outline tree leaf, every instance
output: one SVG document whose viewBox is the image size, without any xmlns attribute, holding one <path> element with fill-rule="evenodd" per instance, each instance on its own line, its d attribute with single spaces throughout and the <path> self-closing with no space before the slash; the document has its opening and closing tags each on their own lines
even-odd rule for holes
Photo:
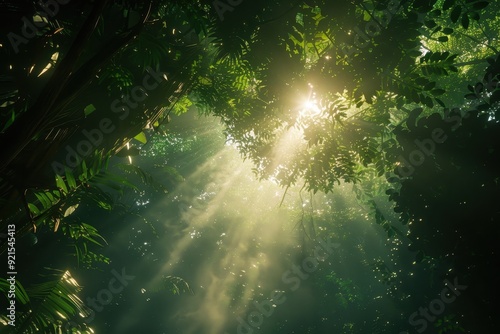
<svg viewBox="0 0 500 334">
<path fill-rule="evenodd" d="M 429 21 L 425 21 L 425 23 L 424 23 L 426 27 L 429 27 L 427 28 L 431 29 L 437 26 L 436 22 L 433 20 L 427 20 Z"/>
<path fill-rule="evenodd" d="M 431 94 L 435 96 L 439 96 L 445 93 L 446 91 L 443 89 L 435 89 L 431 91 Z"/>
<path fill-rule="evenodd" d="M 75 189 L 77 185 L 76 186 L 76 181 L 73 174 L 69 168 L 66 168 L 65 170 L 66 180 L 70 189 Z"/>
<path fill-rule="evenodd" d="M 444 34 L 449 35 L 453 33 L 455 31 L 451 28 L 444 28 L 442 32 Z"/>
<path fill-rule="evenodd" d="M 32 203 L 28 203 L 28 207 L 31 213 L 33 213 L 35 216 L 40 214 L 40 211 L 37 206 Z"/>
<path fill-rule="evenodd" d="M 455 4 L 455 0 L 445 0 L 443 4 L 442 10 L 443 8 L 443 10 L 447 10 L 449 9 Z"/>
<path fill-rule="evenodd" d="M 428 83 L 424 86 L 424 90 L 428 91 L 433 89 L 436 85 L 436 82 L 432 81 L 434 82 L 430 82 Z"/>
<path fill-rule="evenodd" d="M 78 178 L 79 178 L 80 181 L 85 182 L 88 178 L 88 169 L 85 161 L 82 161 L 81 168 L 82 169 L 81 173 Z"/>
<path fill-rule="evenodd" d="M 445 106 L 444 102 L 441 100 L 437 98 L 434 98 L 434 99 L 440 106 L 444 108 Z"/>
<path fill-rule="evenodd" d="M 65 211 L 63 216 L 66 217 L 67 217 L 73 213 L 79 206 L 79 204 L 75 204 L 75 205 L 68 207 Z"/>
<path fill-rule="evenodd" d="M 45 210 L 51 207 L 52 205 L 52 204 L 46 195 L 42 192 L 37 192 L 39 193 L 35 193 L 35 195 L 42 205 L 44 210 Z"/>
<path fill-rule="evenodd" d="M 487 1 L 479 1 L 481 2 L 477 2 L 472 5 L 475 10 L 480 10 L 488 6 L 489 4 L 489 2 Z"/>
<path fill-rule="evenodd" d="M 56 175 L 56 184 L 58 188 L 62 190 L 65 195 L 66 193 L 67 195 L 68 191 L 67 187 L 63 179 L 60 175 Z"/>
<path fill-rule="evenodd" d="M 450 18 L 453 23 L 455 23 L 457 22 L 459 18 L 461 13 L 462 13 L 462 9 L 460 5 L 456 5 L 453 9 L 450 15 Z"/>
<path fill-rule="evenodd" d="M 461 24 L 464 29 L 468 29 L 469 25 L 469 18 L 467 14 L 468 13 L 464 13 L 462 16 Z"/>
<path fill-rule="evenodd" d="M 86 117 L 87 116 L 89 115 L 96 110 L 96 109 L 93 104 L 91 104 L 87 105 L 84 109 L 84 113 Z"/>
<path fill-rule="evenodd" d="M 145 133 L 143 132 L 141 132 L 135 136 L 134 139 L 135 139 L 142 143 L 142 144 L 146 144 L 147 143 L 147 139 Z"/>
</svg>

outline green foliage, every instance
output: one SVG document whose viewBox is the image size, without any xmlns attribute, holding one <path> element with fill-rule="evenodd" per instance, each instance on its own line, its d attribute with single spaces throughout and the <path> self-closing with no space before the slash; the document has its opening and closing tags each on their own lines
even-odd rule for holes
<svg viewBox="0 0 500 334">
<path fill-rule="evenodd" d="M 392 217 L 385 217 L 388 215 L 378 203 L 384 196 L 387 192 L 391 193 L 395 190 L 390 188 L 384 177 L 379 174 L 376 174 L 376 170 L 372 169 L 367 169 L 363 174 L 362 180 L 358 184 L 354 184 L 352 188 L 359 203 L 368 209 L 371 215 L 375 219 L 375 223 L 381 226 L 387 234 L 388 238 L 392 238 L 396 237 L 405 239 L 404 233 L 392 223 Z"/>
<path fill-rule="evenodd" d="M 176 115 L 180 115 L 186 113 L 193 104 L 193 103 L 189 98 L 188 96 L 183 96 L 177 100 L 173 107 L 173 113 Z"/>
<path fill-rule="evenodd" d="M 288 51 L 292 57 L 297 56 L 306 64 L 312 64 L 322 57 L 331 45 L 331 41 L 324 29 L 328 24 L 328 18 L 322 14 L 320 7 L 312 7 L 308 5 L 303 5 L 302 8 L 304 10 L 297 13 L 295 22 L 292 26 L 288 34 L 288 38 L 284 39 L 286 46 L 286 51 Z"/>
<path fill-rule="evenodd" d="M 130 55 L 132 62 L 139 65 L 142 68 L 158 68 L 163 61 L 171 51 L 165 42 L 167 39 L 161 36 L 155 35 L 151 32 L 146 30 L 141 35 L 141 36 L 128 46 L 129 50 L 127 50 Z"/>
<path fill-rule="evenodd" d="M 123 194 L 124 188 L 139 189 L 124 177 L 107 171 L 110 155 L 103 155 L 98 151 L 87 161 L 83 161 L 73 171 L 66 167 L 65 176 L 56 175 L 55 188 L 46 190 L 32 190 L 28 193 L 26 198 L 31 220 L 36 229 L 47 227 L 56 232 L 60 231 L 74 242 L 76 261 L 87 268 L 91 267 L 94 261 L 106 263 L 110 261 L 107 257 L 95 253 L 88 248 L 90 243 L 102 248 L 104 239 L 93 226 L 82 221 L 73 215 L 81 203 L 92 203 L 103 210 L 112 210 L 114 203 L 112 197 L 101 188 L 105 187 Z M 135 173 L 140 176 L 145 183 L 153 184 L 158 189 L 165 191 L 162 186 L 154 182 L 151 176 L 137 167 L 128 167 L 122 164 L 121 169 L 129 173 Z"/>
<path fill-rule="evenodd" d="M 460 325 L 458 320 L 454 320 L 457 316 L 453 314 L 445 316 L 444 316 L 437 319 L 434 325 L 438 331 L 438 334 L 444 334 L 451 331 L 460 332 L 465 332 L 465 329 L 461 326 Z"/>
<path fill-rule="evenodd" d="M 99 83 L 105 87 L 111 96 L 118 96 L 123 91 L 128 92 L 133 86 L 133 75 L 130 70 L 118 64 L 114 64 L 107 68 L 99 78 Z"/>
<path fill-rule="evenodd" d="M 328 193 L 346 183 L 353 183 L 358 200 L 370 210 L 376 222 L 394 242 L 409 237 L 416 264 L 429 263 L 437 259 L 452 258 L 455 269 L 469 278 L 472 266 L 480 278 L 488 283 L 488 260 L 499 220 L 494 199 L 498 198 L 498 129 L 500 92 L 498 87 L 499 63 L 498 52 L 498 3 L 491 1 L 421 0 L 406 2 L 388 18 L 383 12 L 387 5 L 385 1 L 337 1 L 291 2 L 281 1 L 242 2 L 239 11 L 220 23 L 208 1 L 181 2 L 159 2 L 116 1 L 98 16 L 102 18 L 91 40 L 79 39 L 86 34 L 77 30 L 89 17 L 74 17 L 74 23 L 65 16 L 65 9 L 24 49 L 19 56 L 10 55 L 4 46 L 0 51 L 7 75 L 1 75 L 0 109 L 2 155 L 0 173 L 7 186 L 1 187 L 4 204 L 14 189 L 25 196 L 25 208 L 32 226 L 61 232 L 74 241 L 77 260 L 85 266 L 110 260 L 92 251 L 90 245 L 102 246 L 105 241 L 94 227 L 78 218 L 78 207 L 91 203 L 107 211 L 117 206 L 109 192 L 124 195 L 126 189 L 136 193 L 140 189 L 131 179 L 109 172 L 106 157 L 100 154 L 34 188 L 38 174 L 23 183 L 24 172 L 42 170 L 53 153 L 77 136 L 80 128 L 97 128 L 104 117 L 120 121 L 102 144 L 111 153 L 135 136 L 147 147 L 143 155 L 164 159 L 156 165 L 164 171 L 169 188 L 184 180 L 176 165 L 169 162 L 187 152 L 202 156 L 210 153 L 194 135 L 187 141 L 169 133 L 160 140 L 145 141 L 144 127 L 158 129 L 171 112 L 180 116 L 193 106 L 203 114 L 216 116 L 224 123 L 226 139 L 255 164 L 254 171 L 260 179 L 269 178 L 287 189 L 301 183 L 306 191 Z M 114 101 L 131 97 L 131 88 L 142 84 L 147 66 L 169 74 L 167 78 L 124 117 L 109 109 Z M 434 129 L 441 129 L 447 138 L 408 175 L 401 172 L 401 159 L 416 151 L 415 142 L 432 138 Z M 331 275 L 330 282 L 337 287 L 336 302 L 346 309 L 357 298 L 352 282 Z M 160 191 L 166 191 L 146 172 L 128 164 L 117 168 Z M 388 217 L 388 210 L 379 203 L 384 194 L 396 204 L 394 210 L 410 233 L 407 237 Z M 373 265 L 384 283 L 392 285 L 396 275 L 380 260 Z M 176 294 L 190 289 L 182 279 L 167 277 L 166 289 Z M 442 319 L 439 331 L 460 330 L 447 318 Z M 355 332 L 357 325 L 346 321 L 345 331 Z M 484 80 L 472 79 L 487 67 Z M 64 33 L 54 32 L 60 21 Z M 469 222 L 483 221 L 482 229 Z"/>
<path fill-rule="evenodd" d="M 462 2 L 457 2 L 453 0 L 445 0 L 442 7 L 443 11 L 449 11 L 449 17 L 452 23 L 458 23 L 460 19 L 460 22 L 462 28 L 467 30 L 469 27 L 470 18 L 476 21 L 479 21 L 481 12 L 491 3 L 489 1 L 475 0 L 468 1 Z"/>
<path fill-rule="evenodd" d="M 90 190 L 91 184 L 101 183 L 117 188 L 117 184 L 123 183 L 127 184 L 127 181 L 116 177 L 106 175 L 102 175 L 107 167 L 107 162 L 110 155 L 102 156 L 101 153 L 96 151 L 92 158 L 88 168 L 86 162 L 82 161 L 80 165 L 73 171 L 66 167 L 64 176 L 58 175 L 55 176 L 55 185 L 54 189 L 42 190 L 31 189 L 27 197 L 27 204 L 30 210 L 29 214 L 32 222 L 36 226 L 47 224 L 52 224 L 54 231 L 57 231 L 61 220 L 71 215 L 79 204 L 82 199 L 90 199 L 96 203 L 100 208 L 111 208 L 111 204 L 108 197 L 98 188 Z"/>
<path fill-rule="evenodd" d="M 81 287 L 68 271 L 56 271 L 47 277 L 54 277 L 54 279 L 41 283 L 35 284 L 25 289 L 18 282 L 19 292 L 16 296 L 21 303 L 16 310 L 16 327 L 6 326 L 11 328 L 12 333 L 28 334 L 29 333 L 57 333 L 67 321 L 82 314 L 88 316 L 87 308 L 77 294 L 81 291 Z M 0 286 L 5 294 L 6 292 L 7 283 L 4 279 L 0 279 Z"/>
<path fill-rule="evenodd" d="M 261 37 L 265 30 L 255 32 L 256 37 L 249 40 L 241 54 L 235 58 L 242 64 L 252 63 L 254 71 L 248 71 L 246 65 L 242 66 L 244 77 L 233 77 L 234 65 L 221 62 L 209 67 L 209 73 L 200 71 L 199 84 L 194 87 L 193 100 L 205 108 L 209 107 L 215 115 L 220 116 L 226 125 L 228 138 L 236 143 L 245 158 L 253 160 L 258 178 L 274 178 L 286 188 L 304 178 L 307 190 L 328 192 L 341 181 L 357 182 L 362 169 L 374 164 L 380 176 L 391 169 L 385 161 L 385 148 L 391 140 L 386 127 L 390 125 L 391 107 L 401 109 L 407 104 L 423 104 L 429 108 L 445 103 L 439 98 L 448 91 L 440 87 L 436 78 L 457 71 L 455 64 L 457 53 L 428 51 L 422 56 L 420 37 L 422 33 L 431 36 L 441 30 L 443 35 L 438 37 L 442 42 L 454 30 L 450 28 L 442 29 L 431 17 L 440 18 L 437 11 L 432 12 L 426 21 L 424 32 L 420 27 L 414 11 L 409 10 L 393 17 L 386 30 L 379 32 L 383 39 L 375 36 L 372 46 L 357 50 L 358 54 L 345 61 L 335 49 L 335 42 L 345 39 L 336 28 L 330 8 L 324 5 L 313 7 L 305 5 L 293 9 L 288 16 L 293 24 L 286 29 L 274 26 L 275 41 L 280 41 L 285 50 L 273 46 L 270 38 Z M 296 116 L 301 101 L 294 102 L 286 95 L 307 96 L 306 82 L 313 86 L 308 94 L 314 93 L 319 112 L 312 117 Z M 275 156 L 280 142 L 291 128 L 299 129 L 297 136 L 302 138 L 291 145 L 295 147 L 285 160 L 278 161 Z M 370 8 L 371 4 L 364 4 L 364 14 L 368 20 L 379 19 L 376 10 Z M 357 19 L 357 12 L 344 9 L 342 15 Z M 275 73 L 276 59 L 283 63 L 284 69 Z M 258 56 L 264 47 L 270 56 L 264 59 Z M 252 104 L 248 104 L 246 99 L 251 91 L 254 96 Z M 385 99 L 395 97 L 394 103 L 387 105 Z M 276 87 L 289 86 L 288 93 Z M 258 86 L 249 88 L 252 81 Z M 236 86 L 228 87 L 234 81 Z M 388 54 L 389 48 L 394 54 Z"/>
<path fill-rule="evenodd" d="M 193 292 L 190 287 L 188 283 L 180 277 L 174 276 L 167 275 L 169 276 L 162 276 L 161 281 L 158 286 L 152 289 L 152 292 L 160 292 L 165 291 L 170 293 L 174 295 L 179 295 L 183 293 L 189 292 L 193 294 Z"/>
<path fill-rule="evenodd" d="M 126 173 L 139 176 L 143 184 L 150 186 L 156 191 L 164 193 L 169 193 L 166 187 L 156 180 L 155 180 L 151 174 L 145 171 L 141 168 L 137 166 L 130 164 L 118 164 L 115 166 L 126 172 Z"/>
<path fill-rule="evenodd" d="M 343 308 L 348 308 L 350 303 L 358 302 L 362 300 L 362 298 L 358 290 L 360 289 L 349 279 L 345 279 L 340 276 L 333 271 L 325 276 L 326 281 L 334 285 L 337 291 L 334 297 L 339 305 Z"/>
<path fill-rule="evenodd" d="M 22 305 L 26 305 L 30 302 L 29 297 L 22 284 L 17 280 L 15 282 L 15 297 L 16 301 L 19 301 Z M 0 278 L 0 291 L 4 294 L 7 299 L 10 288 L 10 283 L 6 280 L 8 279 Z"/>
<path fill-rule="evenodd" d="M 105 256 L 93 252 L 88 249 L 88 244 L 94 244 L 102 248 L 107 242 L 98 232 L 96 228 L 91 225 L 82 222 L 77 219 L 75 222 L 67 223 L 62 226 L 61 230 L 63 234 L 70 237 L 74 242 L 75 253 L 78 265 L 82 264 L 84 268 L 92 268 L 93 263 L 102 262 L 100 263 L 110 264 L 110 259 Z"/>
<path fill-rule="evenodd" d="M 453 64 L 455 59 L 459 54 L 453 54 L 453 55 L 448 52 L 434 52 L 430 51 L 420 58 L 420 63 L 422 64 L 420 68 L 422 72 L 425 76 L 434 75 L 448 75 L 448 71 L 457 72 L 458 70 Z"/>
</svg>

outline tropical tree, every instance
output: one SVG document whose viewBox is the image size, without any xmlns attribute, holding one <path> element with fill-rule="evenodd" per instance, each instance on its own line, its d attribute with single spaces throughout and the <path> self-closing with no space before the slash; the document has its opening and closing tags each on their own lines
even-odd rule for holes
<svg viewBox="0 0 500 334">
<path fill-rule="evenodd" d="M 211 1 L 102 1 L 75 1 L 50 8 L 34 1 L 5 1 L 0 4 L 2 14 L 15 20 L 2 28 L 1 56 L 0 133 L 0 193 L 3 230 L 13 220 L 21 234 L 43 225 L 71 236 L 75 240 L 100 243 L 97 231 L 82 223 L 70 223 L 71 214 L 82 201 L 91 200 L 102 208 L 112 205 L 105 188 L 136 187 L 124 178 L 118 178 L 102 167 L 106 157 L 128 149 L 133 138 L 147 144 L 149 130 L 164 132 L 171 115 L 184 113 L 193 105 L 203 114 L 216 116 L 224 123 L 226 140 L 237 146 L 244 158 L 252 160 L 259 179 L 272 179 L 286 190 L 299 183 L 306 191 L 330 193 L 343 182 L 356 184 L 357 197 L 368 206 L 389 237 L 408 241 L 417 253 L 416 262 L 454 257 L 454 269 L 477 286 L 488 286 L 487 266 L 499 262 L 494 249 L 484 240 L 491 240 L 498 218 L 493 199 L 498 195 L 496 150 L 498 117 L 498 3 L 483 0 L 347 1 Z M 385 192 L 394 204 L 403 227 L 387 220 L 376 197 Z M 150 181 L 148 175 L 132 167 L 121 167 L 125 172 Z M 478 228 L 469 222 L 475 218 L 484 222 L 484 229 L 475 237 Z M 477 270 L 485 275 L 472 274 L 470 267 L 477 262 L 484 263 Z M 471 214 L 473 208 L 481 208 L 481 218 Z M 330 273 L 330 280 L 341 287 L 338 277 Z M 81 258 L 90 254 L 77 247 Z M 490 315 L 485 309 L 485 324 Z M 454 208 L 452 215 L 445 208 Z"/>
</svg>

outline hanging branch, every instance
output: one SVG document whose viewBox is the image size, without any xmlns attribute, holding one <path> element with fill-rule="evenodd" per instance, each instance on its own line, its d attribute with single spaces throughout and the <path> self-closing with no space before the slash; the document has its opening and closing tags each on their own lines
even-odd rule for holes
<svg viewBox="0 0 500 334">
<path fill-rule="evenodd" d="M 0 169 L 3 169 L 11 163 L 29 143 L 40 128 L 56 102 L 75 67 L 81 55 L 84 51 L 90 38 L 94 31 L 104 9 L 110 0 L 98 1 L 87 18 L 67 54 L 58 66 L 55 68 L 54 73 L 49 82 L 41 92 L 38 99 L 33 106 L 28 109 L 6 132 L 0 139 L 0 145 L 5 148 L 3 154 L 0 164 Z M 15 143 L 18 145 L 11 145 Z"/>
</svg>

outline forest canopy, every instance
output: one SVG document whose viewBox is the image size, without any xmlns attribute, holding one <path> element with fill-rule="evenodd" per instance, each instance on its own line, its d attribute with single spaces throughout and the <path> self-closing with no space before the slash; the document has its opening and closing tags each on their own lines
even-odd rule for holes
<svg viewBox="0 0 500 334">
<path fill-rule="evenodd" d="M 185 141 L 170 129 L 177 120 L 191 112 L 218 120 L 226 144 L 235 147 L 243 159 L 251 161 L 255 177 L 281 186 L 281 204 L 292 193 L 330 194 L 350 184 L 359 203 L 367 207 L 381 230 L 392 240 L 401 240 L 414 254 L 415 263 L 451 261 L 455 276 L 464 278 L 473 291 L 456 313 L 469 315 L 463 326 L 472 325 L 471 317 L 481 315 L 472 332 L 490 330 L 495 295 L 488 294 L 485 287 L 495 285 L 491 267 L 498 264 L 499 183 L 500 113 L 499 2 L 480 0 L 358 0 L 346 1 L 182 0 L 6 1 L 0 2 L 0 205 L 0 233 L 7 234 L 14 225 L 18 238 L 43 230 L 65 235 L 75 243 L 75 256 L 86 264 L 110 260 L 88 249 L 86 245 L 104 245 L 98 230 L 90 223 L 74 224 L 69 222 L 81 203 L 89 203 L 102 210 L 113 211 L 119 204 L 114 196 L 123 199 L 128 188 L 145 197 L 141 184 L 146 184 L 153 192 L 166 194 L 183 182 L 182 170 L 153 159 L 191 152 L 203 159 L 213 153 L 211 141 L 203 146 L 194 134 Z M 155 160 L 153 173 L 131 163 L 110 168 L 109 162 L 120 156 L 132 161 L 137 155 Z M 26 326 L 22 330 L 50 327 L 51 312 Z M 67 317 L 79 313 L 79 303 L 68 302 Z M 72 285 L 63 287 L 71 296 L 78 288 Z M 0 241 L 3 254 L 8 248 L 7 239 Z M 481 305 L 472 313 L 465 304 Z M 396 220 L 387 219 L 387 210 L 396 215 Z"/>
</svg>

